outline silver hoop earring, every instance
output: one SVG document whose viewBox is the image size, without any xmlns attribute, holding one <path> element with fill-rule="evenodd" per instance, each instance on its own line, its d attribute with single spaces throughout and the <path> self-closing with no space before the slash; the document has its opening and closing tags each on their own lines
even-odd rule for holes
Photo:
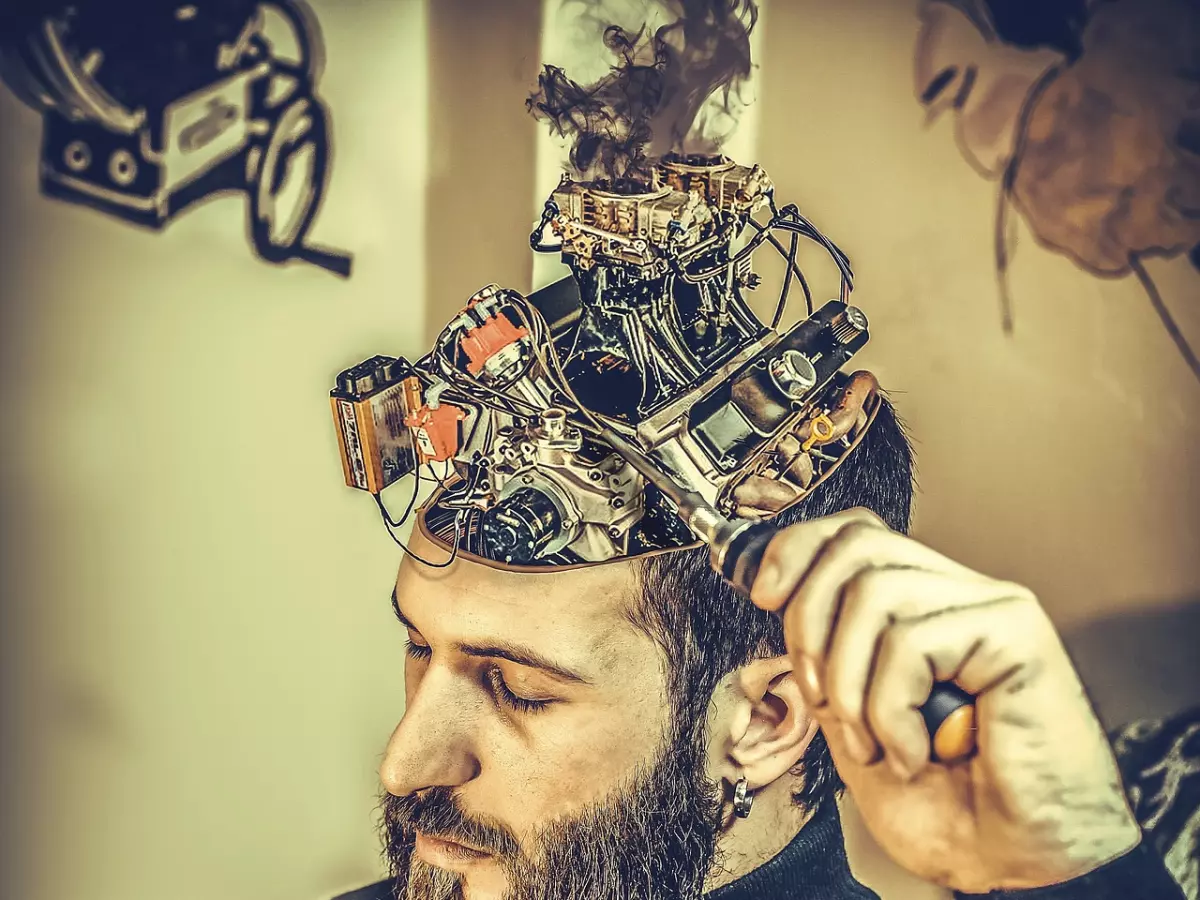
<svg viewBox="0 0 1200 900">
<path fill-rule="evenodd" d="M 748 789 L 748 780 L 743 774 L 735 785 L 733 801 L 733 808 L 736 815 L 740 818 L 746 818 L 750 815 L 753 804 L 754 796 Z"/>
</svg>

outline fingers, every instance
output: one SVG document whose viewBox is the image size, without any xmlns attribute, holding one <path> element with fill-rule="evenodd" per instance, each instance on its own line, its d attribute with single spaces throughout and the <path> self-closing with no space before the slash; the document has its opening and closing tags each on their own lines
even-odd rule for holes
<svg viewBox="0 0 1200 900">
<path fill-rule="evenodd" d="M 887 630 L 899 620 L 916 618 L 932 610 L 991 598 L 981 583 L 972 583 L 965 593 L 962 586 L 941 574 L 918 569 L 883 568 L 862 570 L 841 588 L 841 603 L 837 624 L 830 639 L 828 650 L 813 658 L 818 670 L 816 685 L 822 696 L 813 700 L 829 703 L 831 714 L 856 733 L 849 740 L 863 748 L 863 757 L 873 757 L 878 752 L 865 711 L 866 697 L 880 642 Z"/>
<path fill-rule="evenodd" d="M 768 545 L 752 593 L 752 600 L 761 607 L 776 610 L 786 603 L 785 628 L 789 648 L 811 658 L 820 668 L 840 609 L 844 587 L 865 571 L 881 568 L 898 569 L 910 568 L 951 573 L 977 581 L 985 579 L 927 547 L 894 532 L 868 510 L 852 510 L 845 514 L 785 529 Z"/>
<path fill-rule="evenodd" d="M 867 572 L 891 569 L 911 569 L 960 574 L 967 571 L 925 546 L 887 529 L 865 522 L 851 522 L 825 542 L 800 583 L 793 590 L 788 613 L 800 619 L 795 625 L 800 649 L 820 666 L 832 639 L 833 628 L 840 613 L 845 588 Z M 866 592 L 859 589 L 858 594 L 865 597 Z"/>
<path fill-rule="evenodd" d="M 824 729 L 849 756 L 865 766 L 884 756 L 906 777 L 928 764 L 931 741 L 921 711 L 936 681 L 954 681 L 974 695 L 1009 681 L 1032 657 L 1033 637 L 1049 625 L 1032 594 L 1020 586 L 989 579 L 892 530 L 867 510 L 858 509 L 784 529 L 768 546 L 751 597 L 760 608 L 781 612 L 785 638 L 806 701 Z"/>
<path fill-rule="evenodd" d="M 886 530 L 886 525 L 870 511 L 862 508 L 855 508 L 841 513 L 793 526 L 783 530 L 772 540 L 765 551 L 751 595 L 752 602 L 766 611 L 777 611 L 788 603 L 793 591 L 825 544 L 846 526 L 853 524 L 869 525 Z"/>
<path fill-rule="evenodd" d="M 995 582 L 992 600 L 943 609 L 911 619 L 895 621 L 881 633 L 871 679 L 861 700 L 867 726 L 895 771 L 905 779 L 915 777 L 930 761 L 930 738 L 919 710 L 927 700 L 936 681 L 953 681 L 984 704 L 992 691 L 1007 690 L 1026 679 L 1039 651 L 1039 635 L 1045 632 L 1045 618 L 1031 595 L 1016 586 Z M 853 704 L 849 696 L 838 701 Z"/>
</svg>

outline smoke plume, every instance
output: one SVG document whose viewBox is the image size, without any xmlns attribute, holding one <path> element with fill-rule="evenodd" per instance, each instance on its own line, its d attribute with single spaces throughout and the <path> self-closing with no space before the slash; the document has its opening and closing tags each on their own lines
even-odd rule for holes
<svg viewBox="0 0 1200 900">
<path fill-rule="evenodd" d="M 652 32 L 645 26 L 633 32 L 611 23 L 604 30 L 603 44 L 617 59 L 608 73 L 591 85 L 582 85 L 570 79 L 562 68 L 547 64 L 539 77 L 538 89 L 527 99 L 527 108 L 535 117 L 548 123 L 553 133 L 571 140 L 570 162 L 578 177 L 621 191 L 643 190 L 650 182 L 654 163 L 669 152 L 716 154 L 726 134 L 720 124 L 734 122 L 738 91 L 751 73 L 750 35 L 759 14 L 754 0 L 673 0 L 664 3 L 675 19 Z"/>
</svg>

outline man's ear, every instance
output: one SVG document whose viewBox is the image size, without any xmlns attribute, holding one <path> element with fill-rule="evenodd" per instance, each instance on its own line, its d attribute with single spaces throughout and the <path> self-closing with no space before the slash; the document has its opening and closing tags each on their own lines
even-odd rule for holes
<svg viewBox="0 0 1200 900">
<path fill-rule="evenodd" d="M 788 657 L 784 655 L 751 662 L 737 671 L 733 683 L 736 708 L 730 724 L 729 749 L 721 774 L 733 784 L 744 774 L 750 790 L 758 790 L 781 778 L 800 761 L 818 729 L 817 722 L 809 713 Z"/>
</svg>

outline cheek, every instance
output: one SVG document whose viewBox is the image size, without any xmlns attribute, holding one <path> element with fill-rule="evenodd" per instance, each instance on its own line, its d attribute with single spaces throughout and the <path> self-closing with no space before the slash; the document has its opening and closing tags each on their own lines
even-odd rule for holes
<svg viewBox="0 0 1200 900">
<path fill-rule="evenodd" d="M 515 829 L 523 833 L 556 818 L 575 815 L 584 807 L 604 800 L 617 790 L 626 788 L 631 778 L 654 763 L 661 751 L 667 716 L 665 699 L 651 695 L 643 698 L 630 698 L 599 706 L 564 707 L 529 721 L 524 739 L 492 757 L 492 772 L 502 778 L 510 798 L 506 803 Z"/>
</svg>

